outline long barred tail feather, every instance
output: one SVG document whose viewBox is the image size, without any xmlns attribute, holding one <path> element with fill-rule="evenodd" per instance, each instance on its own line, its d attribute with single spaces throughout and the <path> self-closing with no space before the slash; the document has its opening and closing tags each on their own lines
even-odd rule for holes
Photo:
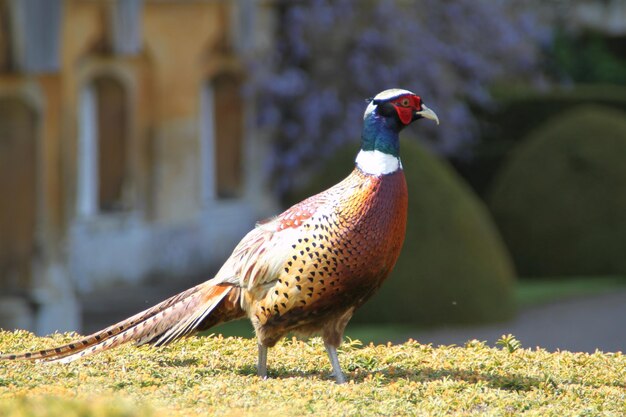
<svg viewBox="0 0 626 417">
<path fill-rule="evenodd" d="M 131 341 L 139 345 L 146 344 L 163 345 L 188 335 L 200 329 L 204 329 L 219 323 L 242 317 L 244 313 L 239 304 L 239 288 L 223 284 L 214 285 L 209 281 L 174 296 L 142 312 L 93 334 L 59 347 L 32 352 L 0 355 L 0 360 L 38 360 L 67 363 L 85 356 L 109 349 Z"/>
</svg>

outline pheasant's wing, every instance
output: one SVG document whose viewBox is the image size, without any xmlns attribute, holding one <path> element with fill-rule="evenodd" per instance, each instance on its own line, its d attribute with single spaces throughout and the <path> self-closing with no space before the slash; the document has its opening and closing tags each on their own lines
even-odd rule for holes
<svg viewBox="0 0 626 417">
<path fill-rule="evenodd" d="M 269 289 L 277 279 L 281 269 L 291 255 L 294 243 L 307 233 L 303 225 L 312 216 L 333 209 L 332 188 L 307 199 L 291 207 L 276 217 L 261 222 L 241 240 L 216 276 L 216 281 L 232 284 L 243 288 L 251 292 L 263 291 Z"/>
<path fill-rule="evenodd" d="M 258 225 L 244 237 L 234 250 L 232 254 L 222 267 L 216 276 L 216 281 L 234 284 L 250 291 L 258 287 L 266 286 L 276 280 L 280 269 L 287 259 L 293 241 L 303 234 L 303 230 L 294 224 L 293 226 L 284 226 L 292 221 L 289 217 L 285 218 L 283 214 L 265 223 Z M 304 212 L 296 223 L 300 224 L 305 218 Z"/>
</svg>

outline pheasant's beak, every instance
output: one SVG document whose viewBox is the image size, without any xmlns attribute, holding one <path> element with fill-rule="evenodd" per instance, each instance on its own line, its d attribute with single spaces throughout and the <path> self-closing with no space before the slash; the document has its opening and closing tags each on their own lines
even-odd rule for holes
<svg viewBox="0 0 626 417">
<path fill-rule="evenodd" d="M 435 121 L 439 126 L 439 121 L 438 117 L 435 112 L 426 106 L 427 105 L 421 104 L 422 110 L 420 111 L 416 111 L 415 114 L 417 116 Z"/>
</svg>

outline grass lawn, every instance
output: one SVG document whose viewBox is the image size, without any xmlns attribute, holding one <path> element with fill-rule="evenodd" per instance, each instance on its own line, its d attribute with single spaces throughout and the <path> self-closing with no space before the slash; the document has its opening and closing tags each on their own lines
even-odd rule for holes
<svg viewBox="0 0 626 417">
<path fill-rule="evenodd" d="M 518 305 L 522 308 L 579 296 L 590 296 L 610 292 L 616 290 L 622 290 L 626 289 L 626 277 L 622 276 L 598 276 L 586 277 L 583 276 L 579 277 L 562 277 L 530 279 L 525 279 L 518 282 L 515 295 Z"/>
<path fill-rule="evenodd" d="M 406 415 L 507 416 L 624 415 L 626 411 L 626 356 L 621 354 L 557 352 L 523 349 L 490 348 L 479 342 L 471 342 L 464 347 L 432 347 L 411 341 L 401 345 L 360 346 L 357 342 L 343 344 L 339 357 L 350 383 L 338 387 L 329 375 L 330 369 L 320 338 L 305 342 L 287 339 L 269 352 L 270 379 L 263 380 L 255 376 L 256 345 L 250 338 L 194 337 L 159 350 L 127 346 L 66 365 L 13 362 L 0 362 L 0 416 L 22 417 L 83 416 L 197 416 L 201 415 L 246 416 L 283 416 L 310 415 L 321 416 Z M 0 333 L 0 351 L 37 349 L 68 341 L 68 335 L 39 338 L 25 332 Z"/>
</svg>

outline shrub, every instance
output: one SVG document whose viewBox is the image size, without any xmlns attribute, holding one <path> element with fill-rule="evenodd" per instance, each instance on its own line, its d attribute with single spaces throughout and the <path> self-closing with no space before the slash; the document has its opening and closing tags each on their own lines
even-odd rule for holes
<svg viewBox="0 0 626 417">
<path fill-rule="evenodd" d="M 510 317 L 513 313 L 512 292 L 514 276 L 509 257 L 483 205 L 446 165 L 421 148 L 415 141 L 403 140 L 401 153 L 409 190 L 409 214 L 406 238 L 402 254 L 391 276 L 376 295 L 356 314 L 355 320 L 371 322 L 404 322 L 422 325 L 491 321 Z M 331 158 L 320 174 L 299 197 L 313 194 L 337 182 L 348 174 L 356 153 L 355 145 L 341 150 Z"/>
<path fill-rule="evenodd" d="M 526 88 L 513 88 L 509 86 L 494 91 L 494 97 L 498 102 L 498 107 L 490 111 L 481 111 L 479 118 L 482 124 L 480 141 L 474 146 L 472 158 L 460 157 L 454 161 L 456 167 L 481 196 L 486 196 L 492 186 L 494 178 L 513 149 L 534 129 L 565 111 L 571 110 L 583 104 L 596 104 L 626 111 L 626 87 L 611 85 L 585 85 L 572 88 L 560 88 L 545 92 L 540 92 Z"/>
<path fill-rule="evenodd" d="M 545 92 L 539 92 L 526 89 L 509 89 L 496 91 L 494 95 L 499 102 L 499 110 L 492 114 L 489 122 L 496 123 L 497 127 L 493 133 L 504 139 L 512 140 L 521 139 L 527 136 L 531 130 L 561 113 L 574 108 L 583 104 L 594 104 L 612 107 L 616 109 L 626 110 L 626 87 L 613 85 L 581 85 L 573 88 L 560 88 Z"/>
<path fill-rule="evenodd" d="M 490 206 L 521 275 L 535 276 L 597 274 L 626 274 L 626 258 L 623 251 L 626 246 L 626 183 L 626 113 L 601 106 L 582 106 L 566 113 L 545 124 L 521 143 L 497 177 L 490 198 Z"/>
<path fill-rule="evenodd" d="M 0 417 L 112 417 L 295 416 L 480 416 L 624 416 L 624 374 L 626 355 L 619 353 L 573 353 L 565 351 L 551 353 L 542 349 L 510 348 L 495 349 L 473 339 L 462 347 L 421 345 L 411 340 L 403 344 L 359 346 L 358 341 L 342 344 L 339 359 L 350 383 L 339 386 L 334 383 L 322 340 L 317 337 L 309 341 L 283 340 L 269 351 L 269 379 L 257 378 L 255 367 L 258 345 L 251 339 L 212 337 L 200 338 L 192 337 L 160 349 L 136 348 L 129 345 L 69 364 L 45 364 L 29 362 L 0 362 Z M 39 338 L 27 333 L 0 332 L 0 352 L 14 351 L 16 342 L 24 348 L 44 348 L 68 340 L 76 335 L 55 335 L 50 338 Z M 516 339 L 506 336 L 510 345 Z"/>
<path fill-rule="evenodd" d="M 64 396 L 60 395 L 30 396 L 21 394 L 6 399 L 0 403 L 0 415 L 10 417 L 157 417 L 170 415 L 165 412 L 158 412 L 147 406 L 137 406 L 127 399 L 109 398 L 72 399 L 68 395 Z"/>
</svg>

